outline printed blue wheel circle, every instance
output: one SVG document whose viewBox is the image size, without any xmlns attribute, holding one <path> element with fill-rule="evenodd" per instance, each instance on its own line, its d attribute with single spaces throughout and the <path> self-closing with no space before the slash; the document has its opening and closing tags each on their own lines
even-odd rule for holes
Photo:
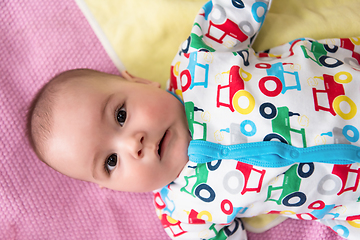
<svg viewBox="0 0 360 240">
<path fill-rule="evenodd" d="M 263 23 L 265 19 L 267 8 L 268 7 L 266 3 L 265 2 L 257 1 L 252 6 L 252 14 L 255 21 L 259 23 Z M 259 11 L 259 8 L 262 8 L 263 11 Z M 259 17 L 259 12 L 261 13 Z"/>
<path fill-rule="evenodd" d="M 346 238 L 349 236 L 349 229 L 346 227 L 342 225 L 336 225 L 331 229 L 334 231 L 340 236 Z"/>
<path fill-rule="evenodd" d="M 343 128 L 342 132 L 346 139 L 351 142 L 357 142 L 359 139 L 359 132 L 357 128 L 351 125 L 347 125 Z M 348 131 L 352 132 L 352 136 L 351 137 L 348 133 Z"/>
<path fill-rule="evenodd" d="M 295 207 L 302 206 L 306 201 L 306 195 L 304 193 L 300 192 L 295 192 L 286 196 L 282 201 L 283 205 L 290 207 Z M 290 202 L 292 198 L 299 198 L 298 202 L 292 203 Z"/>
<path fill-rule="evenodd" d="M 256 134 L 257 128 L 256 130 L 256 126 L 254 122 L 250 120 L 244 120 L 240 125 L 240 129 L 241 133 L 248 137 L 250 137 Z M 249 132 L 246 128 L 246 126 L 250 126 L 251 130 Z"/>
<path fill-rule="evenodd" d="M 208 185 L 204 183 L 199 185 L 198 185 L 195 190 L 195 195 L 201 200 L 205 202 L 212 202 L 215 198 L 216 195 L 213 189 Z M 210 196 L 206 197 L 201 196 L 201 192 L 204 191 L 208 193 L 209 195 Z"/>
<path fill-rule="evenodd" d="M 266 135 L 263 140 L 264 141 L 272 141 L 274 139 L 278 140 L 283 143 L 288 144 L 287 140 L 283 137 L 280 135 L 275 133 L 271 133 L 271 134 Z"/>
<path fill-rule="evenodd" d="M 298 171 L 297 171 L 299 176 L 302 178 L 307 178 L 311 176 L 313 174 L 314 170 L 314 164 L 312 163 L 300 163 L 298 167 Z M 305 172 L 303 168 L 306 164 L 308 167 L 308 171 Z"/>
<path fill-rule="evenodd" d="M 324 55 L 319 58 L 319 62 L 324 66 L 330 68 L 334 68 L 339 66 L 343 64 L 343 62 L 335 58 Z M 334 63 L 329 63 L 326 61 L 331 60 L 329 59 L 334 60 Z"/>
<path fill-rule="evenodd" d="M 214 171 L 218 169 L 220 165 L 222 160 L 220 159 L 218 160 L 217 160 L 215 165 L 212 165 L 213 162 L 214 162 L 216 161 L 212 161 L 207 163 L 207 166 L 210 171 Z"/>
<path fill-rule="evenodd" d="M 259 109 L 259 113 L 260 111 L 261 116 L 267 119 L 271 119 L 275 118 L 276 114 L 277 114 L 277 110 L 275 106 L 271 103 L 267 102 L 262 104 L 261 105 Z M 272 111 L 269 113 L 267 113 L 265 109 L 268 108 Z"/>
</svg>

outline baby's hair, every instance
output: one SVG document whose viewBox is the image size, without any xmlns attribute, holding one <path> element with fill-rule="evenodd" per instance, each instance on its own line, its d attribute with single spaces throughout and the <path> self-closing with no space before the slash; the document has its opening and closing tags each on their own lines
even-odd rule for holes
<svg viewBox="0 0 360 240">
<path fill-rule="evenodd" d="M 68 81 L 75 78 L 88 76 L 94 73 L 98 73 L 97 71 L 88 69 L 75 69 L 73 70 L 69 70 L 61 73 L 52 78 L 48 83 L 44 85 L 36 95 L 31 104 L 28 112 L 27 121 L 27 133 L 29 141 L 32 147 L 40 159 L 41 160 L 46 163 L 46 162 L 43 158 L 46 147 L 46 141 L 51 135 L 51 129 L 53 121 L 52 117 L 54 105 L 61 95 L 66 86 L 65 86 Z"/>
</svg>

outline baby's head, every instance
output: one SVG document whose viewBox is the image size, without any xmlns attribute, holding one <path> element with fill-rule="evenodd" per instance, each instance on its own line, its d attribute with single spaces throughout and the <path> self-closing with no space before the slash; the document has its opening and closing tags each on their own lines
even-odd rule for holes
<svg viewBox="0 0 360 240">
<path fill-rule="evenodd" d="M 34 102 L 29 119 L 30 137 L 34 148 L 41 160 L 56 170 L 70 177 L 95 183 L 107 188 L 122 191 L 133 191 L 138 192 L 151 191 L 164 186 L 174 180 L 188 161 L 187 150 L 190 139 L 185 112 L 181 102 L 173 96 L 160 88 L 159 84 L 143 79 L 134 77 L 123 71 L 123 78 L 118 76 L 87 69 L 78 69 L 65 72 L 55 77 L 43 88 Z"/>
</svg>

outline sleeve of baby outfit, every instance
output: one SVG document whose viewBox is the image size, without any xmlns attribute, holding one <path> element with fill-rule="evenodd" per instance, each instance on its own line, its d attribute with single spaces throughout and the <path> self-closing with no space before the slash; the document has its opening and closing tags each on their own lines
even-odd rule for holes
<svg viewBox="0 0 360 240">
<path fill-rule="evenodd" d="M 195 51 L 207 51 L 211 52 L 216 51 L 229 51 L 234 52 L 249 48 L 252 44 L 264 21 L 271 4 L 271 0 L 258 1 L 254 0 L 212 0 L 205 4 L 200 11 L 195 20 L 190 37 L 182 44 L 182 52 L 187 53 Z"/>
<path fill-rule="evenodd" d="M 264 21 L 271 4 L 272 0 L 211 0 L 205 4 L 199 12 L 195 19 L 190 36 L 181 44 L 179 51 L 172 63 L 170 71 L 170 78 L 166 87 L 169 92 L 182 99 L 182 95 L 179 84 L 176 76 L 180 75 L 179 68 L 180 62 L 186 58 L 191 63 L 195 63 L 199 52 L 231 52 L 235 55 L 240 55 L 247 63 L 249 56 L 248 49 L 253 43 Z M 191 75 L 191 68 L 190 71 L 183 71 L 181 75 Z"/>
</svg>

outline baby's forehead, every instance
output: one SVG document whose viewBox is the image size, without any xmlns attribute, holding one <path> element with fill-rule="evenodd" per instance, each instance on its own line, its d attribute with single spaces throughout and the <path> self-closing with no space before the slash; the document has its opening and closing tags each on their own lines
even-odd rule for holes
<svg viewBox="0 0 360 240">
<path fill-rule="evenodd" d="M 122 88 L 122 84 L 125 80 L 118 76 L 106 74 L 98 73 L 93 74 L 89 74 L 78 76 L 73 76 L 65 81 L 61 87 L 55 99 L 53 107 L 55 112 L 61 113 L 61 115 L 66 114 L 67 108 L 72 105 L 80 107 L 89 107 L 88 102 L 96 103 L 101 102 L 109 96 L 113 94 L 116 89 Z"/>
<path fill-rule="evenodd" d="M 73 103 L 74 105 L 81 106 L 80 102 L 87 102 L 91 100 L 95 101 L 103 99 L 112 94 L 117 87 L 123 82 L 120 77 L 104 74 L 96 74 L 92 75 L 76 77 L 73 77 L 64 84 L 56 98 L 55 105 L 54 107 L 58 109 L 61 108 L 65 111 L 64 105 L 68 105 Z"/>
<path fill-rule="evenodd" d="M 83 76 L 75 76 L 70 78 L 69 81 L 66 82 L 65 87 L 69 90 L 76 88 L 87 87 L 91 86 L 95 84 L 98 85 L 102 85 L 106 83 L 109 77 L 100 75 L 87 75 Z"/>
<path fill-rule="evenodd" d="M 89 92 L 95 92 L 104 90 L 110 83 L 111 79 L 111 77 L 107 76 L 96 75 L 92 76 L 89 76 L 73 77 L 64 83 L 63 87 L 61 87 L 61 95 L 65 95 L 70 94 L 75 96 L 79 96 L 82 94 L 80 93 Z"/>
<path fill-rule="evenodd" d="M 112 82 L 114 82 L 121 83 L 124 79 L 119 76 L 104 73 L 98 72 L 94 72 L 96 73 L 79 76 L 75 76 L 71 78 L 68 82 L 69 86 L 73 88 L 80 87 L 91 87 L 95 86 L 97 87 L 106 86 Z"/>
</svg>

